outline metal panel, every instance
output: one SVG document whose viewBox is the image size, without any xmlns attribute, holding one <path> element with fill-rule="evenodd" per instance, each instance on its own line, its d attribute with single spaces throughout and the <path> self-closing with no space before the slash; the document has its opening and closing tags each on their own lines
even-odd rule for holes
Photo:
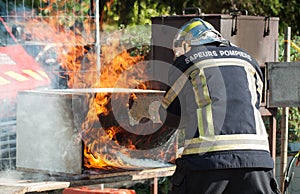
<svg viewBox="0 0 300 194">
<path fill-rule="evenodd" d="M 269 83 L 269 90 L 268 107 L 300 107 L 300 62 L 271 62 L 267 63 L 268 75 L 267 75 Z"/>
<path fill-rule="evenodd" d="M 268 23 L 268 18 L 263 17 L 259 16 L 238 16 L 237 23 L 237 30 L 236 35 L 231 36 L 231 30 L 234 25 L 233 19 L 223 18 L 221 24 L 221 32 L 224 37 L 229 40 L 236 45 L 246 50 L 250 55 L 256 59 L 261 66 L 264 66 L 266 62 L 277 62 L 278 58 L 278 25 L 279 19 L 274 17 L 270 18 Z M 268 32 L 268 35 L 264 34 Z"/>
<path fill-rule="evenodd" d="M 151 51 L 152 59 L 156 60 L 156 62 L 158 61 L 162 61 L 168 63 L 168 64 L 172 64 L 174 57 L 172 48 L 173 40 L 180 27 L 191 19 L 197 17 L 199 17 L 203 18 L 203 16 L 195 15 L 175 15 L 171 16 L 165 16 L 153 17 L 152 20 L 152 47 Z M 220 28 L 221 15 L 210 15 L 210 17 L 205 17 L 204 19 L 209 22 L 213 24 L 218 31 Z"/>
<path fill-rule="evenodd" d="M 25 91 L 23 91 L 18 93 L 17 122 L 17 155 L 16 168 L 25 170 L 30 169 L 33 171 L 43 171 L 55 173 L 80 174 L 82 171 L 82 142 L 80 141 L 76 132 L 72 108 L 72 101 L 76 100 L 80 100 L 80 98 L 70 94 L 59 94 Z"/>
<path fill-rule="evenodd" d="M 168 16 L 152 17 L 152 35 L 153 47 L 152 56 L 154 60 L 164 61 L 171 64 L 173 60 L 172 47 L 173 40 L 178 28 L 191 19 L 197 17 L 201 18 L 209 22 L 227 39 L 233 43 L 249 52 L 262 66 L 267 62 L 272 62 L 277 61 L 278 55 L 278 28 L 279 18 L 273 17 L 267 18 L 260 16 L 249 16 L 243 15 L 237 16 L 236 35 L 232 35 L 232 31 L 235 27 L 235 19 L 233 19 L 231 15 L 219 14 L 204 14 L 200 15 L 182 15 Z M 264 33 L 266 32 L 270 33 L 267 35 Z M 169 29 L 165 26 L 171 27 Z"/>
<path fill-rule="evenodd" d="M 12 120 L 10 121 L 0 121 L 0 170 L 13 169 L 15 169 L 16 161 L 16 120 Z"/>
</svg>

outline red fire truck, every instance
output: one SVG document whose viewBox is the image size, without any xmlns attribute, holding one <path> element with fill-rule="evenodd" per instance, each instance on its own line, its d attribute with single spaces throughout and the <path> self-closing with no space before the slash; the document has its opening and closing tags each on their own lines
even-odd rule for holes
<svg viewBox="0 0 300 194">
<path fill-rule="evenodd" d="M 46 73 L 43 69 L 23 47 L 19 42 L 14 34 L 17 34 L 16 27 L 12 28 L 8 26 L 6 21 L 0 16 L 0 135 L 1 139 L 0 158 L 0 170 L 7 169 L 14 169 L 16 160 L 16 131 L 17 93 L 21 90 L 30 90 L 40 88 L 46 88 L 50 87 L 51 81 Z"/>
<path fill-rule="evenodd" d="M 24 90 L 35 89 L 41 87 L 46 87 L 50 85 L 50 81 L 48 76 L 34 59 L 25 50 L 19 43 L 18 45 L 15 37 L 4 20 L 0 16 L 0 100 L 6 99 L 10 99 L 15 98 L 19 90 Z"/>
</svg>

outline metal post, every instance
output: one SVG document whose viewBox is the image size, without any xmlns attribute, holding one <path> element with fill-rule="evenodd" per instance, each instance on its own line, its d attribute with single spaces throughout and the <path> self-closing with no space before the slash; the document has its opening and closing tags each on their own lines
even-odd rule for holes
<svg viewBox="0 0 300 194">
<path fill-rule="evenodd" d="M 288 138 L 288 120 L 289 108 L 287 107 L 283 107 L 282 110 L 282 114 L 281 133 L 281 164 L 280 169 L 281 191 L 285 190 L 284 189 L 285 179 L 285 175 L 287 163 L 287 158 Z M 290 52 L 291 32 L 291 27 L 288 27 L 286 30 L 285 35 L 284 54 L 284 61 L 286 62 L 290 62 Z"/>
<path fill-rule="evenodd" d="M 100 10 L 99 6 L 100 6 L 99 0 L 96 0 L 96 41 L 95 45 L 96 49 L 96 61 L 98 77 L 100 77 L 101 71 L 100 53 L 101 48 L 100 41 Z"/>
<path fill-rule="evenodd" d="M 158 178 L 156 177 L 154 177 L 153 182 L 153 194 L 158 194 Z"/>
</svg>

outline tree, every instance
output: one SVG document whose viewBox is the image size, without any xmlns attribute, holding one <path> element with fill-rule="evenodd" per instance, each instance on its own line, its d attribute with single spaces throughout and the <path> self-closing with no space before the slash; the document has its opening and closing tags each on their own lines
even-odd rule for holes
<svg viewBox="0 0 300 194">
<path fill-rule="evenodd" d="M 287 1 L 283 0 L 280 0 L 280 1 L 282 5 L 279 15 L 281 22 L 280 28 L 281 26 L 281 32 L 283 32 L 283 28 L 284 29 L 288 26 L 290 26 L 292 30 L 292 34 L 295 35 L 300 35 L 300 19 L 299 21 L 300 15 L 300 1 L 298 0 L 291 0 Z"/>
<path fill-rule="evenodd" d="M 300 20 L 297 19 L 300 17 L 300 4 L 299 0 L 233 0 L 159 0 L 161 1 L 153 0 L 99 0 L 101 30 L 103 30 L 102 25 L 104 23 L 108 25 L 123 26 L 149 23 L 149 20 L 154 16 L 163 15 L 182 14 L 183 9 L 190 7 L 199 7 L 203 13 L 225 13 L 229 14 L 231 11 L 236 9 L 241 10 L 247 10 L 249 15 L 254 15 L 278 17 L 280 18 L 280 33 L 282 33 L 287 26 L 291 26 L 293 34 L 300 34 Z M 0 2 L 0 11 L 1 15 L 4 15 L 16 8 L 21 10 L 25 7 L 29 9 L 33 8 L 39 12 L 38 8 L 45 7 L 47 4 L 55 2 L 57 4 L 66 3 L 70 5 L 80 4 L 84 1 L 86 5 L 90 5 L 90 14 L 94 13 L 96 0 L 67 0 L 63 1 L 53 0 L 15 0 L 13 1 Z"/>
<path fill-rule="evenodd" d="M 110 10 L 106 9 L 105 22 L 118 25 L 123 25 L 125 26 L 135 24 L 142 24 L 153 16 L 162 15 L 182 14 L 183 9 L 190 7 L 199 7 L 203 13 L 211 14 L 212 13 L 225 13 L 229 14 L 233 10 L 247 10 L 248 14 L 249 15 L 280 17 L 280 32 L 282 33 L 286 26 L 291 26 L 293 34 L 299 34 L 300 22 L 298 19 L 300 15 L 300 5 L 299 0 L 291 0 L 289 1 L 281 0 L 213 0 L 209 1 L 205 0 L 163 0 L 159 1 L 153 0 L 114 0 L 110 7 Z"/>
</svg>

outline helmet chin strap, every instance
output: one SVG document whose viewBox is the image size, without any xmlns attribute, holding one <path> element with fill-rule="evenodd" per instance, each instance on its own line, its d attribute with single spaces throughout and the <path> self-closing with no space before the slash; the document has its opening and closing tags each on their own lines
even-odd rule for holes
<svg viewBox="0 0 300 194">
<path fill-rule="evenodd" d="M 184 42 L 183 45 L 184 53 L 187 53 L 190 49 L 190 45 Z"/>
<path fill-rule="evenodd" d="M 221 42 L 219 46 L 233 46 L 229 40 L 223 39 L 225 40 L 221 40 Z"/>
<path fill-rule="evenodd" d="M 185 40 L 183 41 L 182 41 L 181 45 L 183 54 L 187 53 L 191 48 L 190 43 L 190 41 Z"/>
</svg>

